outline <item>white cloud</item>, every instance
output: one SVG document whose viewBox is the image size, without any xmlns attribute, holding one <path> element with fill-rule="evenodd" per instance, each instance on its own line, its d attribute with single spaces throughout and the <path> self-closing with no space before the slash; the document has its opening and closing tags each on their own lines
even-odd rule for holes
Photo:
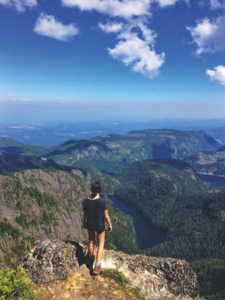
<svg viewBox="0 0 225 300">
<path fill-rule="evenodd" d="M 81 10 L 95 10 L 101 13 L 103 13 L 107 14 L 111 16 L 117 16 L 126 18 L 130 18 L 134 16 L 138 16 L 148 14 L 148 11 L 150 7 L 150 4 L 151 0 L 96 0 L 61 0 L 63 4 L 64 5 L 70 7 L 77 7 Z"/>
<path fill-rule="evenodd" d="M 215 70 L 211 70 L 207 69 L 206 74 L 209 75 L 210 79 L 211 82 L 215 82 L 225 86 L 225 67 L 223 66 L 218 66 L 214 68 L 216 69 Z"/>
<path fill-rule="evenodd" d="M 107 33 L 116 32 L 121 31 L 124 25 L 123 23 L 111 22 L 106 23 L 105 25 L 101 23 L 98 24 L 98 26 L 99 28 Z"/>
<path fill-rule="evenodd" d="M 38 34 L 49 37 L 54 38 L 61 41 L 67 41 L 73 38 L 73 36 L 77 35 L 79 33 L 79 29 L 77 28 L 76 28 L 74 24 L 64 25 L 58 21 L 52 16 L 41 13 L 37 21 L 35 26 L 34 31 Z"/>
<path fill-rule="evenodd" d="M 173 5 L 180 0 L 158 0 L 155 2 L 158 2 L 161 7 L 170 6 L 168 5 Z"/>
<path fill-rule="evenodd" d="M 140 26 L 144 39 L 140 39 L 137 34 L 138 33 L 131 32 L 132 26 L 118 36 L 118 39 L 123 39 L 112 49 L 108 48 L 109 53 L 113 58 L 121 61 L 127 66 L 131 66 L 133 71 L 140 73 L 144 76 L 151 79 L 155 78 L 159 73 L 159 69 L 165 61 L 165 54 L 163 53 L 160 55 L 156 54 L 154 47 L 154 40 L 156 36 L 151 30 L 147 28 L 143 25 Z"/>
<path fill-rule="evenodd" d="M 173 5 L 180 1 L 184 1 L 187 5 L 190 0 L 61 0 L 63 5 L 69 7 L 76 7 L 83 11 L 83 10 L 92 11 L 94 10 L 100 13 L 106 14 L 112 17 L 120 17 L 126 20 L 124 23 L 120 22 L 109 22 L 105 24 L 99 23 L 98 27 L 106 33 L 119 33 L 117 37 L 121 41 L 113 48 L 108 48 L 109 55 L 123 62 L 126 66 L 130 66 L 134 72 L 140 73 L 146 77 L 152 79 L 159 74 L 159 70 L 165 60 L 165 53 L 157 54 L 154 49 L 155 39 L 156 35 L 144 25 L 145 21 L 145 18 L 151 16 L 151 5 L 156 2 L 161 8 Z M 137 26 L 141 31 L 141 37 L 133 31 Z"/>
<path fill-rule="evenodd" d="M 61 0 L 64 6 L 73 7 L 77 7 L 81 10 L 95 10 L 101 13 L 107 14 L 111 16 L 116 16 L 126 18 L 128 19 L 134 17 L 132 16 L 137 16 L 150 15 L 150 8 L 152 3 L 155 2 L 159 4 L 162 7 L 172 5 L 181 0 Z M 187 3 L 189 0 L 183 0 Z"/>
<path fill-rule="evenodd" d="M 31 8 L 37 6 L 37 0 L 0 0 L 0 4 L 6 5 L 11 7 L 15 7 L 19 12 L 23 12 L 26 8 L 26 7 L 30 7 Z"/>
<path fill-rule="evenodd" d="M 197 44 L 198 48 L 196 51 L 196 54 L 199 55 L 203 53 L 204 52 L 209 52 L 216 53 L 214 52 L 225 50 L 225 34 L 224 36 L 225 28 L 225 16 L 220 16 L 210 21 L 207 17 L 203 21 L 198 21 L 196 27 L 186 27 L 191 33 L 194 42 Z"/>
</svg>

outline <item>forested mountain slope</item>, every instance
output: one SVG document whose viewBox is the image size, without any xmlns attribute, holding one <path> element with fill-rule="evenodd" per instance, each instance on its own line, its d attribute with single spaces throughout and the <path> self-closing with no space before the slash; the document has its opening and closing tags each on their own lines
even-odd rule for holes
<svg viewBox="0 0 225 300">
<path fill-rule="evenodd" d="M 55 169 L 62 170 L 71 171 L 74 169 L 72 168 L 58 165 L 54 160 L 48 159 L 36 156 L 21 155 L 5 153 L 4 152 L 0 152 L 0 173 L 6 173 L 20 171 L 30 169 Z"/>
<path fill-rule="evenodd" d="M 225 148 L 224 146 L 215 151 L 203 151 L 192 154 L 189 154 L 182 157 L 180 159 L 188 163 L 195 169 L 197 173 L 206 175 L 225 176 Z"/>
<path fill-rule="evenodd" d="M 151 221 L 153 225 L 166 233 L 166 243 L 158 245 L 148 250 L 142 252 L 152 256 L 164 256 L 185 259 L 190 262 L 196 260 L 213 257 L 225 259 L 225 224 L 224 220 L 225 212 L 225 193 L 221 192 L 199 178 L 189 165 L 182 161 L 169 159 L 171 160 L 150 160 L 134 163 L 121 174 L 118 178 L 121 182 L 120 187 L 116 190 L 115 195 L 121 199 L 127 201 L 136 206 L 139 211 Z M 152 238 L 146 234 L 146 238 Z"/>
<path fill-rule="evenodd" d="M 68 166 L 64 166 L 57 164 L 54 160 L 50 159 L 48 159 L 36 156 L 21 155 L 5 153 L 4 152 L 0 152 L 0 173 L 4 173 L 17 172 L 30 169 L 53 169 L 65 171 L 70 172 L 74 174 L 76 174 L 80 176 L 88 182 L 90 183 L 91 179 L 87 172 L 79 168 L 73 168 Z"/>
<path fill-rule="evenodd" d="M 200 295 L 208 300 L 221 300 L 225 299 L 225 260 L 215 259 L 205 259 L 203 260 L 198 261 L 191 263 L 191 267 L 197 274 L 198 280 L 200 287 Z"/>
</svg>

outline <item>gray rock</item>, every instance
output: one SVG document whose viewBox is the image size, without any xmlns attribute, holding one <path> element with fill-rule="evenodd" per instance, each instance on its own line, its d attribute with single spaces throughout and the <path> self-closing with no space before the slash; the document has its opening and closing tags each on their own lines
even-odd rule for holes
<svg viewBox="0 0 225 300">
<path fill-rule="evenodd" d="M 76 252 L 77 250 L 75 246 L 70 243 L 63 242 L 58 240 L 46 240 L 44 241 L 39 241 L 35 242 L 34 247 L 26 256 L 19 261 L 19 263 L 23 268 L 27 269 L 27 274 L 28 278 L 32 279 L 35 283 L 39 284 L 53 280 L 53 279 L 62 278 L 69 276 L 79 268 L 78 259 L 77 261 Z"/>
<path fill-rule="evenodd" d="M 188 300 L 199 299 L 199 285 L 197 280 L 197 276 L 186 261 L 170 258 L 150 257 L 143 255 L 128 255 L 122 252 L 118 252 L 111 250 L 105 250 L 103 256 L 101 265 L 103 269 L 116 268 L 124 273 L 127 278 L 131 281 L 130 288 L 135 287 L 139 287 L 142 295 L 153 300 Z M 80 243 L 72 242 L 62 242 L 58 240 L 48 240 L 44 241 L 37 241 L 34 247 L 27 256 L 24 257 L 19 263 L 28 270 L 27 276 L 37 284 L 50 281 L 54 279 L 67 277 L 74 273 L 87 279 L 91 276 L 88 263 L 90 260 L 87 255 L 88 251 L 88 247 Z M 97 288 L 100 282 L 98 277 L 93 279 Z M 87 281 L 83 283 L 86 288 L 91 283 Z M 112 287 L 115 281 L 111 280 Z"/>
</svg>

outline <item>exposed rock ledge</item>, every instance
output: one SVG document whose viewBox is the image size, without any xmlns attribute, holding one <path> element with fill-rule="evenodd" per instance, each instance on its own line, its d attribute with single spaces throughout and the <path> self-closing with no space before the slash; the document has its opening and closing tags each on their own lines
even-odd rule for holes
<svg viewBox="0 0 225 300">
<path fill-rule="evenodd" d="M 121 252 L 111 251 L 105 250 L 102 261 L 102 268 L 116 268 L 124 273 L 127 278 L 131 281 L 133 287 L 139 287 L 142 296 L 146 299 L 181 299 L 185 300 L 198 299 L 199 293 L 199 288 L 196 275 L 189 265 L 186 261 L 169 258 L 161 258 L 149 257 L 142 255 L 128 255 Z M 38 241 L 34 244 L 34 248 L 18 263 L 28 270 L 28 277 L 38 284 L 41 284 L 64 278 L 73 274 L 78 273 L 80 268 L 86 268 L 84 264 L 88 267 L 86 255 L 87 255 L 87 247 L 80 243 L 74 242 L 64 242 L 57 240 L 47 240 L 43 241 Z M 90 273 L 87 268 L 88 274 Z"/>
</svg>

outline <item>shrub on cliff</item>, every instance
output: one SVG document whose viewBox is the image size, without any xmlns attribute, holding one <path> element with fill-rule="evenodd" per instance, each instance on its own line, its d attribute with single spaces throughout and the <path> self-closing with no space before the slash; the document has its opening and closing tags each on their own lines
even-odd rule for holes
<svg viewBox="0 0 225 300">
<path fill-rule="evenodd" d="M 0 299 L 2 300 L 19 298 L 29 300 L 34 298 L 39 299 L 41 299 L 41 296 L 36 294 L 34 290 L 35 285 L 32 282 L 32 281 L 26 278 L 26 273 L 24 269 L 20 266 L 19 266 L 15 269 L 10 269 L 8 268 L 3 271 L 0 271 Z"/>
<path fill-rule="evenodd" d="M 120 285 L 124 287 L 127 285 L 125 284 L 130 284 L 131 282 L 126 278 L 124 274 L 116 269 L 105 269 L 104 271 L 104 275 L 107 277 L 112 278 L 114 280 Z"/>
</svg>

